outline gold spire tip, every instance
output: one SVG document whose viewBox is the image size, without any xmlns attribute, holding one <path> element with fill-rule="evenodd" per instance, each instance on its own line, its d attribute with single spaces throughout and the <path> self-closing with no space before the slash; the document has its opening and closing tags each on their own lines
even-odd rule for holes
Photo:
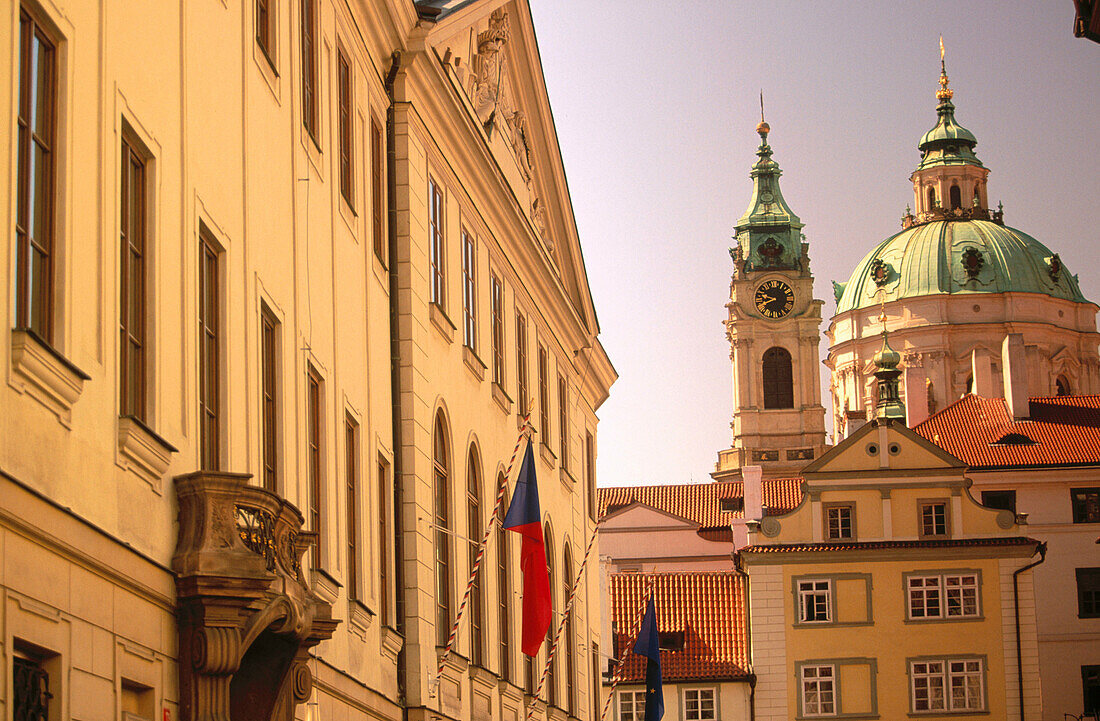
<svg viewBox="0 0 1100 721">
<path fill-rule="evenodd" d="M 940 47 L 941 63 L 941 72 L 939 80 L 940 88 L 936 94 L 937 99 L 942 100 L 950 100 L 953 96 L 953 92 L 949 87 L 949 80 L 945 68 L 945 52 L 942 34 L 939 43 Z"/>
<path fill-rule="evenodd" d="M 770 126 L 765 122 L 764 115 L 764 108 L 763 93 L 761 89 L 760 94 L 760 123 L 757 125 L 756 130 L 759 134 L 766 135 L 770 130 Z"/>
</svg>

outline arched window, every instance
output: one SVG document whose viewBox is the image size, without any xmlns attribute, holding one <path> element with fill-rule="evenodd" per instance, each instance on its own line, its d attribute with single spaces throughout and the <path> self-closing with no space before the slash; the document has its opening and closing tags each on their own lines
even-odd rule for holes
<svg viewBox="0 0 1100 721">
<path fill-rule="evenodd" d="M 936 195 L 934 187 L 928 187 L 928 205 L 929 211 L 936 206 Z"/>
<path fill-rule="evenodd" d="M 512 654 L 511 649 L 511 631 L 509 609 L 511 593 L 508 539 L 508 533 L 503 527 L 503 523 L 509 503 L 506 489 L 498 512 L 497 543 L 498 559 L 498 620 L 500 637 L 499 650 L 500 675 L 502 680 L 511 681 Z M 507 482 L 502 472 L 497 479 L 498 489 Z"/>
<path fill-rule="evenodd" d="M 571 611 L 566 617 L 565 624 L 563 631 L 565 638 L 562 640 L 566 666 L 566 709 L 570 717 L 575 716 L 575 686 L 574 682 L 576 670 L 573 615 Z M 563 553 L 562 583 L 563 614 L 571 591 L 571 586 L 574 574 L 570 548 L 567 539 L 563 544 Z"/>
<path fill-rule="evenodd" d="M 763 397 L 765 409 L 793 408 L 793 383 L 791 354 L 784 348 L 776 346 L 765 351 L 763 358 Z"/>
<path fill-rule="evenodd" d="M 551 620 L 547 630 L 546 641 L 544 646 L 547 656 L 553 641 L 556 625 L 553 600 L 554 576 L 554 563 L 553 542 L 549 523 L 545 523 L 544 527 L 545 549 L 550 592 Z M 557 661 L 555 657 L 550 663 L 545 685 L 547 704 L 551 706 L 557 703 L 556 689 L 557 679 Z"/>
<path fill-rule="evenodd" d="M 981 202 L 980 185 L 975 184 L 974 190 L 973 205 L 976 207 L 981 207 Z"/>
<path fill-rule="evenodd" d="M 480 512 L 480 465 L 475 446 L 471 446 L 469 451 L 467 473 L 467 514 L 468 566 L 472 571 L 478 553 L 479 543 L 483 533 Z M 476 666 L 483 666 L 483 638 L 484 620 L 481 573 L 479 569 L 470 592 L 470 662 Z"/>
<path fill-rule="evenodd" d="M 436 620 L 437 646 L 447 645 L 452 620 L 451 607 L 450 544 L 449 534 L 450 530 L 448 502 L 449 470 L 449 456 L 443 415 L 441 410 L 437 415 L 434 431 L 433 451 L 434 471 L 433 490 L 434 494 L 435 550 Z"/>
<path fill-rule="evenodd" d="M 958 185 L 952 185 L 949 192 L 950 194 L 950 202 L 952 210 L 961 208 L 961 192 Z"/>
<path fill-rule="evenodd" d="M 1066 396 L 1071 394 L 1071 388 L 1068 380 L 1063 376 L 1059 376 L 1056 380 L 1056 396 Z"/>
</svg>

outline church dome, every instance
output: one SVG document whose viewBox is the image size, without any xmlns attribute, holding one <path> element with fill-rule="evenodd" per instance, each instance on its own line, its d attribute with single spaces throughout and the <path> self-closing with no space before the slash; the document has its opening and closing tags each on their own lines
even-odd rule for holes
<svg viewBox="0 0 1100 721">
<path fill-rule="evenodd" d="M 939 220 L 910 227 L 878 244 L 856 267 L 849 280 L 843 284 L 834 284 L 837 298 L 837 314 L 906 298 L 940 294 L 1038 293 L 1074 302 L 1088 302 L 1081 294 L 1076 277 L 1068 272 L 1057 255 L 1040 242 L 1021 231 L 986 220 Z"/>
</svg>

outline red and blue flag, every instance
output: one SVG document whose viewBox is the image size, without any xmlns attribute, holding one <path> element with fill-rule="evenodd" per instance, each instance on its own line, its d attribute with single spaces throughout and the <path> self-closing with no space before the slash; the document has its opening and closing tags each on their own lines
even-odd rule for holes
<svg viewBox="0 0 1100 721">
<path fill-rule="evenodd" d="M 552 612 L 550 587 L 532 445 L 529 441 L 523 458 L 515 488 L 503 524 L 504 528 L 521 534 L 521 569 L 523 577 L 522 608 L 522 634 L 521 647 L 524 654 L 533 657 L 537 655 L 550 625 Z"/>
</svg>

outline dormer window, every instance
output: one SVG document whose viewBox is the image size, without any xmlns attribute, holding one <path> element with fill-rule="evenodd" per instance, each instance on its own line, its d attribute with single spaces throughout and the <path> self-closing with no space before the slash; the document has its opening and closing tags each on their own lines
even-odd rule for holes
<svg viewBox="0 0 1100 721">
<path fill-rule="evenodd" d="M 667 632 L 659 632 L 659 649 L 665 651 L 682 651 L 684 647 L 684 631 L 669 631 Z"/>
<path fill-rule="evenodd" d="M 744 508 L 744 501 L 743 497 L 739 497 L 733 498 L 720 499 L 720 512 L 732 512 L 734 513 L 743 512 Z"/>
</svg>

